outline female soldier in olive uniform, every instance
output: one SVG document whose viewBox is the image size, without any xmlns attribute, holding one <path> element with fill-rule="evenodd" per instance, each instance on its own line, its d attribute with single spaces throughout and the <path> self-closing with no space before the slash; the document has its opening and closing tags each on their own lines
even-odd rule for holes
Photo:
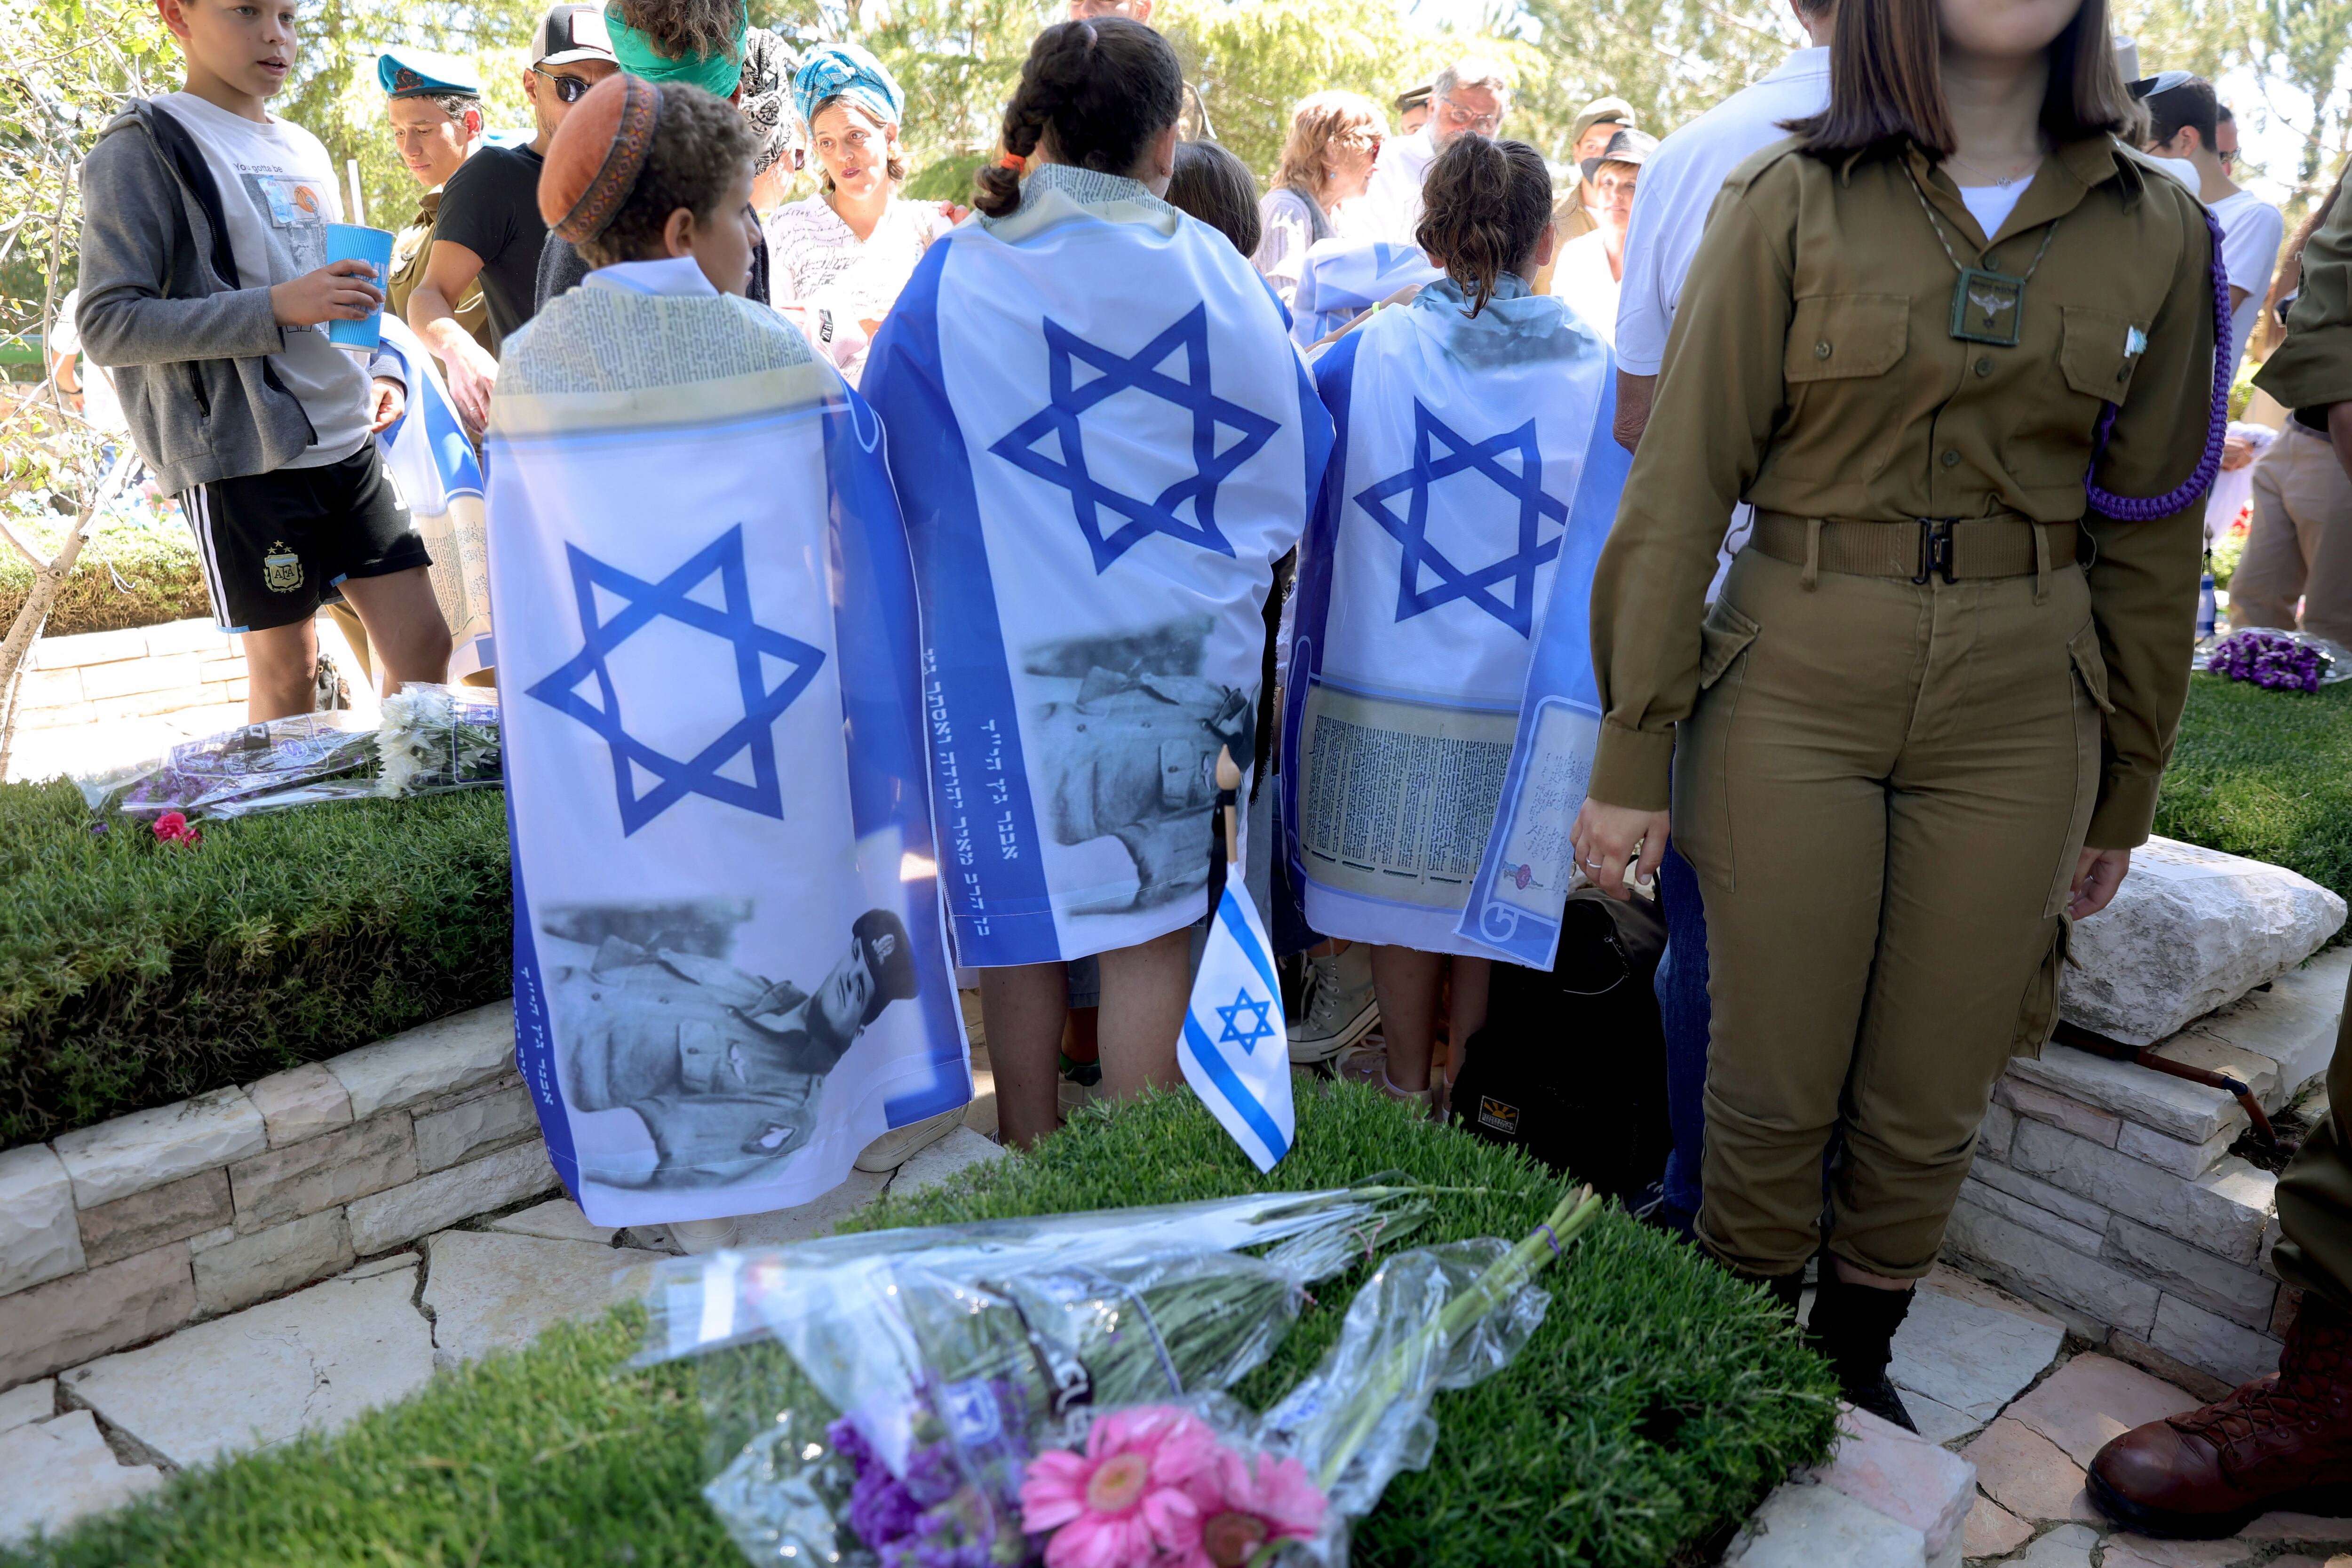
<svg viewBox="0 0 2352 1568">
<path fill-rule="evenodd" d="M 1671 758 L 1674 837 L 1700 876 L 1710 931 L 1714 1016 L 1699 1237 L 1717 1257 L 1794 1302 L 1802 1268 L 1822 1240 L 1823 1149 L 1843 1132 L 1812 1331 L 1858 1403 L 1909 1425 L 1885 1375 L 1888 1342 L 1938 1249 L 1992 1085 L 2011 1051 L 2038 1051 L 2053 1026 L 2064 918 L 2104 908 L 2147 832 L 2186 689 L 2199 574 L 2199 455 L 2210 447 L 2216 326 L 2210 237 L 2199 202 L 2115 139 L 2137 117 L 2109 52 L 2105 0 L 1843 0 L 1836 18 L 1831 109 L 1734 173 L 1717 203 L 1675 320 L 1656 400 L 1593 591 L 1592 636 L 1605 718 L 1576 847 L 1599 886 L 1617 889 L 1629 859 L 1650 872 L 1664 847 Z M 1757 507 L 1757 530 L 1701 624 L 1721 521 L 1738 499 Z M 2086 506 L 2086 480 L 2155 503 Z"/>
</svg>

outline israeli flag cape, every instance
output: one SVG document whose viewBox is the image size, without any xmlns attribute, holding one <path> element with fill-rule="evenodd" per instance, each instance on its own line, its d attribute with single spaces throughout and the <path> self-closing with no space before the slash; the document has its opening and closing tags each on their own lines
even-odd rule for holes
<svg viewBox="0 0 2352 1568">
<path fill-rule="evenodd" d="M 559 295 L 506 347 L 488 439 L 501 711 L 513 852 L 517 1050 L 557 1172 L 594 1224 L 611 1226 L 760 1213 L 809 1201 L 844 1180 L 863 1147 L 886 1131 L 967 1103 L 971 1079 L 940 925 L 924 773 L 915 589 L 875 416 L 772 311 L 733 298 L 630 295 L 594 286 Z"/>
<path fill-rule="evenodd" d="M 383 318 L 383 349 L 402 363 L 408 389 L 402 416 L 376 437 L 397 490 L 432 558 L 428 577 L 454 639 L 448 676 L 453 681 L 494 667 L 483 473 L 436 361 L 405 323 L 388 312 Z"/>
<path fill-rule="evenodd" d="M 1295 1137 L 1296 1119 L 1285 1015 L 1270 943 L 1235 863 L 1222 894 L 1193 984 L 1179 1046 L 1179 1062 L 1186 1081 L 1261 1172 L 1268 1171 L 1287 1152 Z"/>
<path fill-rule="evenodd" d="M 1198 921 L 1206 911 L 1204 842 L 1220 749 L 1251 758 L 1273 563 L 1295 545 L 1328 449 L 1330 426 L 1264 282 L 1222 236 L 1124 179 L 1049 164 L 1029 177 L 1022 208 L 1003 220 L 966 222 L 930 247 L 875 340 L 861 386 L 884 421 L 925 609 L 926 704 L 948 909 L 960 963 L 984 967 L 1075 958 L 1137 943 Z"/>
<path fill-rule="evenodd" d="M 1293 337 L 1302 346 L 1312 345 L 1367 309 L 1408 286 L 1425 286 L 1444 276 L 1417 247 L 1383 240 L 1332 238 L 1313 243 L 1306 253 L 1299 284 L 1293 299 Z"/>
<path fill-rule="evenodd" d="M 1589 653 L 1588 599 L 1594 565 L 1615 513 L 1630 458 L 1612 438 L 1613 362 L 1606 345 L 1563 304 L 1509 278 L 1505 293 L 1471 319 L 1460 287 L 1445 279 L 1340 340 L 1316 363 L 1317 384 L 1339 430 L 1328 479 L 1300 555 L 1281 777 L 1286 851 L 1308 925 L 1328 936 L 1550 966 L 1574 863 L 1566 835 L 1582 799 L 1601 712 Z"/>
</svg>

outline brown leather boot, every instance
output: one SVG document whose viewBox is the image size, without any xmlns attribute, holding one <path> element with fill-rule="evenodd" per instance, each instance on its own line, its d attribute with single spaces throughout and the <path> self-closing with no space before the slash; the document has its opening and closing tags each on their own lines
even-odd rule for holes
<svg viewBox="0 0 2352 1568">
<path fill-rule="evenodd" d="M 2335 1517 L 2352 1510 L 2352 1319 L 2316 1296 L 2307 1295 L 2285 1341 L 2278 1373 L 2245 1384 L 2218 1403 L 2135 1428 L 2112 1440 L 2094 1458 L 2086 1489 L 2102 1512 L 2133 1530 L 2151 1535 L 2208 1540 L 2232 1534 L 2266 1510 L 2284 1508 Z"/>
</svg>

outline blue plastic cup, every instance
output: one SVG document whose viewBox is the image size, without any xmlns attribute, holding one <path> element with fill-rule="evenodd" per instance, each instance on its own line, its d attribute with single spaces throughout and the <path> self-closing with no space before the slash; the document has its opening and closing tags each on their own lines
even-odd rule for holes
<svg viewBox="0 0 2352 1568">
<path fill-rule="evenodd" d="M 349 258 L 365 261 L 374 268 L 373 284 L 381 290 L 388 285 L 394 236 L 390 231 L 357 225 L 332 223 L 326 225 L 327 259 L 330 264 Z M 343 348 L 373 350 L 381 344 L 381 309 L 362 319 L 338 319 L 327 324 L 330 342 Z"/>
</svg>

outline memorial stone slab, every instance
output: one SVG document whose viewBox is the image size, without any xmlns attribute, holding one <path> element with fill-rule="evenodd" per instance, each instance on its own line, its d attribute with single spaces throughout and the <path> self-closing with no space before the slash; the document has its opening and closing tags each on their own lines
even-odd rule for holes
<svg viewBox="0 0 2352 1568">
<path fill-rule="evenodd" d="M 2129 1045 L 2150 1045 L 2297 964 L 2319 948 L 2346 921 L 2346 902 L 2320 885 L 2285 868 L 2154 837 L 2133 853 L 2132 871 L 2106 910 L 2075 923 L 2062 996 L 2062 1015 L 2074 1023 Z"/>
</svg>

